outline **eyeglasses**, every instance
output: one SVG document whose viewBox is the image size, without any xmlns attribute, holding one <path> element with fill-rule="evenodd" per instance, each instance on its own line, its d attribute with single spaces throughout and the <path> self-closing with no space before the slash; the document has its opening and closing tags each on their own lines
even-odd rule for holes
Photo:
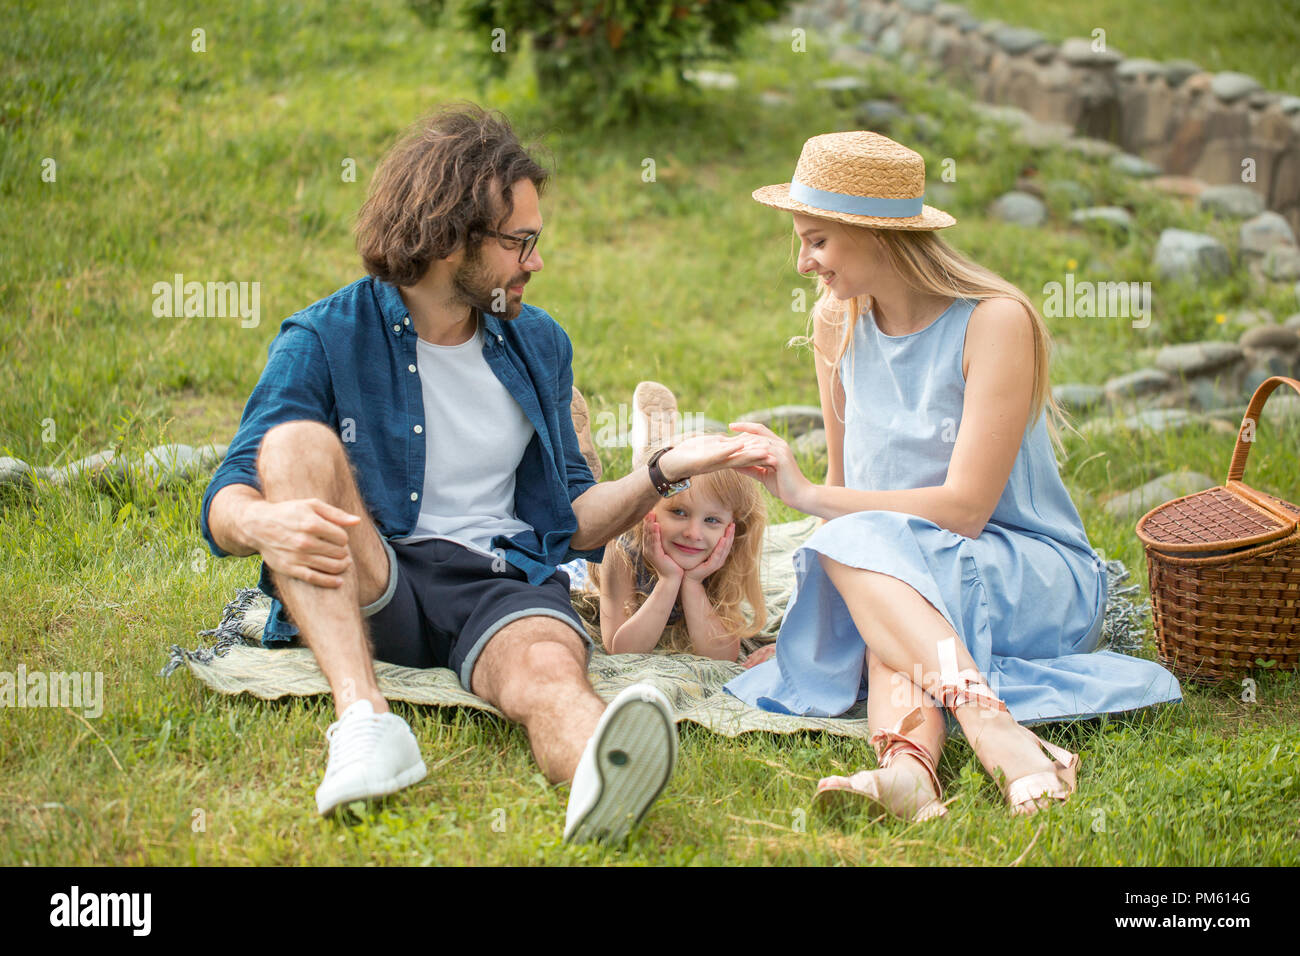
<svg viewBox="0 0 1300 956">
<path fill-rule="evenodd" d="M 500 233 L 492 230 L 485 230 L 486 234 L 495 237 L 508 243 L 516 243 L 520 245 L 519 263 L 523 263 L 530 257 L 538 242 L 541 232 L 540 228 L 538 232 L 522 236 L 518 236 Z"/>
</svg>

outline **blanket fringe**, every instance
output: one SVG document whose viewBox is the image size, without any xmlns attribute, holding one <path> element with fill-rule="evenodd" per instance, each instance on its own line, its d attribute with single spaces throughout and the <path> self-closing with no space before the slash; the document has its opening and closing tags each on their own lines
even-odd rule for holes
<svg viewBox="0 0 1300 956">
<path fill-rule="evenodd" d="M 169 660 L 160 672 L 161 677 L 168 677 L 188 659 L 200 663 L 208 663 L 215 657 L 224 656 L 230 647 L 248 642 L 241 629 L 246 612 L 256 603 L 266 598 L 258 587 L 237 589 L 234 599 L 225 605 L 220 622 L 216 628 L 197 632 L 200 638 L 211 637 L 215 639 L 210 646 L 200 645 L 190 652 L 175 644 L 168 648 Z"/>
</svg>

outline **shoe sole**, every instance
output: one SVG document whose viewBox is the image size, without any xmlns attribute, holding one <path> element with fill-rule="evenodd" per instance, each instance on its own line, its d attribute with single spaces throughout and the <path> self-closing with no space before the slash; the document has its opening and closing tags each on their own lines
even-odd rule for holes
<svg viewBox="0 0 1300 956">
<path fill-rule="evenodd" d="M 572 389 L 571 416 L 581 451 L 596 481 L 600 481 L 602 474 L 602 465 L 592 439 L 590 428 L 590 412 L 582 394 L 575 385 Z"/>
<path fill-rule="evenodd" d="M 676 430 L 678 413 L 676 399 L 672 391 L 660 383 L 644 380 L 634 390 L 631 443 L 634 456 L 645 453 L 650 447 L 672 437 Z"/>
<path fill-rule="evenodd" d="M 408 768 L 386 782 L 378 792 L 368 787 L 363 793 L 354 791 L 335 798 L 331 805 L 322 808 L 318 799 L 318 811 L 321 816 L 330 816 L 340 807 L 356 801 L 378 801 L 420 781 L 428 774 L 426 766 L 421 759 L 418 764 Z"/>
<path fill-rule="evenodd" d="M 676 725 L 657 704 L 633 699 L 624 705 L 609 720 L 595 746 L 599 790 L 593 803 L 566 838 L 566 842 L 622 841 L 640 821 L 665 788 L 674 768 L 677 745 Z"/>
</svg>

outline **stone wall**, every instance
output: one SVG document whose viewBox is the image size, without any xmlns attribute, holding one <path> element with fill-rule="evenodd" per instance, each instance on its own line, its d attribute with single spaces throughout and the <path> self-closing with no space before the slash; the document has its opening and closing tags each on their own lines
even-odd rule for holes
<svg viewBox="0 0 1300 956">
<path fill-rule="evenodd" d="M 1236 72 L 1208 73 L 1190 61 L 1159 62 L 1126 58 L 1112 48 L 1094 49 L 1094 38 L 1071 38 L 1056 46 L 1030 28 L 979 21 L 959 5 L 926 0 L 808 0 L 791 10 L 791 23 L 823 31 L 846 30 L 860 37 L 862 51 L 892 58 L 917 55 L 937 65 L 986 102 L 1020 108 L 1040 122 L 1068 127 L 1080 136 L 1107 141 L 1162 168 L 1167 174 L 1184 176 L 1214 184 L 1245 184 L 1259 195 L 1267 208 L 1285 215 L 1293 228 L 1300 229 L 1300 97 L 1263 90 L 1255 79 Z M 1254 181 L 1243 180 L 1243 161 L 1252 159 Z"/>
</svg>

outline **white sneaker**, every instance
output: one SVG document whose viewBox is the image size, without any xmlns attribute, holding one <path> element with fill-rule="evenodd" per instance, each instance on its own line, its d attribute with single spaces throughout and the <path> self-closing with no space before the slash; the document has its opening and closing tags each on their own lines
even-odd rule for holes
<svg viewBox="0 0 1300 956">
<path fill-rule="evenodd" d="M 330 746 L 327 769 L 323 781 L 315 793 L 319 814 L 327 815 L 342 804 L 391 794 L 424 778 L 428 772 L 422 760 L 418 744 L 405 720 L 393 713 L 376 714 L 369 699 L 359 699 L 350 705 L 326 733 Z"/>
<path fill-rule="evenodd" d="M 668 700 L 651 684 L 639 683 L 626 688 L 608 705 L 585 748 L 574 775 L 566 815 L 565 842 L 622 841 L 641 819 L 666 786 L 673 770 L 677 748 L 677 732 Z"/>
</svg>

